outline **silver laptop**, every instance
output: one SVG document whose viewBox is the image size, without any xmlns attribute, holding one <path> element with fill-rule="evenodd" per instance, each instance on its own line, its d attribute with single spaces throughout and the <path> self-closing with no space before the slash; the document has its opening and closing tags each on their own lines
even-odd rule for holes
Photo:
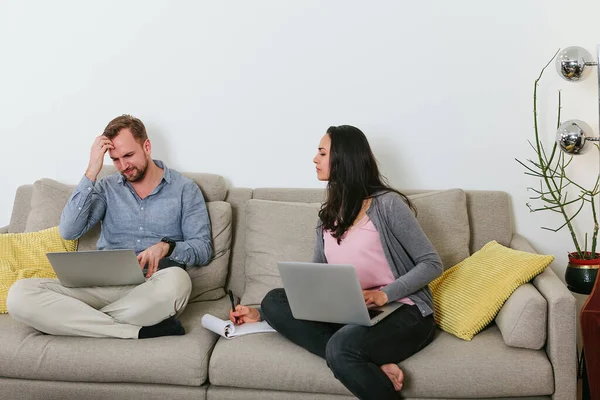
<svg viewBox="0 0 600 400">
<path fill-rule="evenodd" d="M 279 262 L 278 267 L 289 302 L 293 316 L 298 319 L 345 324 L 353 324 L 367 326 L 374 325 L 402 306 L 402 303 L 394 302 L 381 307 L 370 308 L 366 306 L 358 278 L 355 269 L 352 265 L 326 264 L 301 262 Z"/>
<path fill-rule="evenodd" d="M 133 250 L 104 250 L 99 251 L 57 252 L 48 252 L 46 255 L 52 266 L 61 284 L 66 287 L 120 286 L 125 285 L 137 285 L 145 282 L 144 274 Z"/>
</svg>

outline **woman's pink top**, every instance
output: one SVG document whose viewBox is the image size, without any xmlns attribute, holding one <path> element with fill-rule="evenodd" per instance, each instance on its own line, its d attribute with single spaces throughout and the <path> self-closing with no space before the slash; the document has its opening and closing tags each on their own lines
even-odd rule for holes
<svg viewBox="0 0 600 400">
<path fill-rule="evenodd" d="M 379 234 L 369 217 L 366 214 L 362 219 L 345 233 L 340 245 L 327 229 L 323 231 L 324 247 L 324 252 L 328 263 L 337 264 L 348 264 L 354 266 L 362 289 L 366 289 L 377 290 L 395 281 L 393 274 L 385 257 Z M 397 300 L 408 305 L 414 305 L 414 302 L 407 297 Z"/>
</svg>

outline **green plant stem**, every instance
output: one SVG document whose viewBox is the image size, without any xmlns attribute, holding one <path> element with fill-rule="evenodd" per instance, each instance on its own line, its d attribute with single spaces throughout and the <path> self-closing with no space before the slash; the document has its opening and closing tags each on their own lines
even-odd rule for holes
<svg viewBox="0 0 600 400">
<path fill-rule="evenodd" d="M 556 183 L 548 177 L 547 171 L 550 167 L 545 162 L 542 151 L 540 142 L 537 112 L 537 90 L 538 84 L 545 70 L 555 58 L 558 53 L 558 50 L 557 52 L 541 71 L 534 83 L 534 124 L 537 152 L 540 166 L 541 166 L 543 178 L 549 190 L 553 185 L 555 190 L 557 189 Z M 550 193 L 554 201 L 559 205 L 559 209 L 565 220 L 578 254 L 581 258 L 582 254 L 581 250 L 571 223 L 571 220 L 568 216 L 564 207 L 561 203 L 554 190 L 550 190 Z M 561 97 L 559 91 L 559 119 L 560 117 L 560 107 Z M 552 154 L 554 154 L 557 145 L 555 142 Z M 557 124 L 560 125 L 560 119 Z"/>
</svg>

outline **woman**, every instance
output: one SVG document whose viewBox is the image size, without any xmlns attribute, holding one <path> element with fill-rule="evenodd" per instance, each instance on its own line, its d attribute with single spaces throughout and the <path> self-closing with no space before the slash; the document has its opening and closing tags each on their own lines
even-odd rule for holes
<svg viewBox="0 0 600 400">
<path fill-rule="evenodd" d="M 359 399 L 393 399 L 402 386 L 404 376 L 397 364 L 422 349 L 432 341 L 434 333 L 433 302 L 428 284 L 442 273 L 441 260 L 417 222 L 413 206 L 407 197 L 388 186 L 379 172 L 376 160 L 364 134 L 355 127 L 345 125 L 330 128 L 321 140 L 314 162 L 319 180 L 328 181 L 326 202 L 321 206 L 313 262 L 355 265 L 367 306 L 381 306 L 396 300 L 405 304 L 379 323 L 370 327 L 297 320 L 292 316 L 284 289 L 271 290 L 264 298 L 259 309 L 238 305 L 235 311 L 230 311 L 230 320 L 239 324 L 265 320 L 284 337 L 325 359 L 336 377 Z"/>
</svg>

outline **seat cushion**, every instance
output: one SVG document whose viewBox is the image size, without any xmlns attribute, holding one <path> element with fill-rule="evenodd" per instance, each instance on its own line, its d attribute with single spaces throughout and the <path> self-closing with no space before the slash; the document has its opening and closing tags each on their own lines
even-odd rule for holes
<svg viewBox="0 0 600 400">
<path fill-rule="evenodd" d="M 0 315 L 0 376 L 11 378 L 81 382 L 119 382 L 200 386 L 207 380 L 208 359 L 218 336 L 201 327 L 201 318 L 206 313 L 222 315 L 228 312 L 229 304 L 227 298 L 221 300 L 189 304 L 180 319 L 186 331 L 185 335 L 140 340 L 126 339 L 88 338 L 46 335 L 11 319 L 9 315 Z"/>
<path fill-rule="evenodd" d="M 466 342 L 439 330 L 432 344 L 400 364 L 406 376 L 402 395 L 409 398 L 474 398 L 547 395 L 553 393 L 553 371 L 544 351 L 524 350 L 506 346 L 495 324 L 470 341 Z M 323 359 L 295 345 L 275 332 L 243 336 L 231 340 L 219 339 L 210 359 L 209 368 L 211 387 L 224 386 L 252 389 L 265 389 L 285 391 L 350 395 L 348 391 L 333 375 Z"/>
</svg>

